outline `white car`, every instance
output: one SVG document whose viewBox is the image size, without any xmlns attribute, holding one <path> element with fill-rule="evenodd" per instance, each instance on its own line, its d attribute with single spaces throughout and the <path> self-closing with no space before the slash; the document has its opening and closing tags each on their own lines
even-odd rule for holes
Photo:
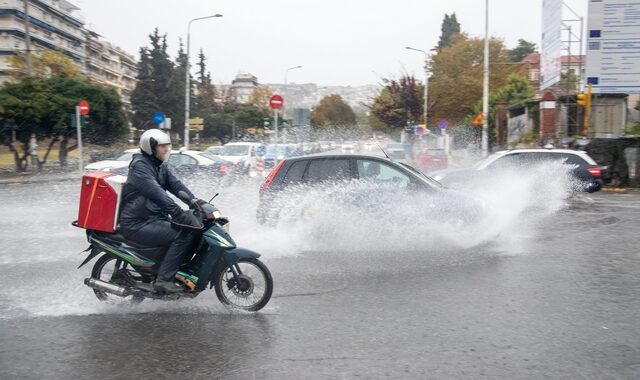
<svg viewBox="0 0 640 380">
<path fill-rule="evenodd" d="M 169 163 L 172 169 L 178 174 L 210 174 L 216 176 L 221 176 L 229 174 L 233 164 L 218 157 L 213 155 L 209 156 L 202 151 L 186 150 L 184 148 L 178 151 L 172 151 L 169 158 Z"/>
<path fill-rule="evenodd" d="M 92 163 L 85 166 L 84 169 L 86 171 L 112 171 L 115 169 L 120 169 L 127 168 L 132 158 L 133 154 L 141 152 L 138 148 L 125 150 L 123 154 L 114 160 L 105 160 Z"/>
<path fill-rule="evenodd" d="M 353 153 L 356 149 L 356 147 L 357 143 L 352 141 L 343 142 L 341 146 L 342 152 L 349 153 Z"/>
<path fill-rule="evenodd" d="M 256 165 L 257 150 L 264 145 L 260 143 L 240 142 L 226 143 L 220 155 L 223 160 L 229 161 L 236 165 L 236 167 L 246 173 L 249 173 L 250 171 L 255 169 Z M 264 150 L 266 151 L 266 146 Z"/>
<path fill-rule="evenodd" d="M 212 146 L 208 148 L 207 148 L 204 152 L 210 155 L 214 155 L 219 156 L 221 155 L 224 149 L 224 147 L 222 146 Z"/>
</svg>

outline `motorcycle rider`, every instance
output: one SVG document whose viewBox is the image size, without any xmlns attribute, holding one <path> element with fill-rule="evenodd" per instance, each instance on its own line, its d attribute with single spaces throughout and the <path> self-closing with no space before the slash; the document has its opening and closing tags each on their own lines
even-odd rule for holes
<svg viewBox="0 0 640 380">
<path fill-rule="evenodd" d="M 139 244 L 152 247 L 168 246 L 167 252 L 159 267 L 156 280 L 153 285 L 155 290 L 162 293 L 175 293 L 183 290 L 182 284 L 176 283 L 174 278 L 185 254 L 196 237 L 203 224 L 193 213 L 184 210 L 169 197 L 167 191 L 179 198 L 179 192 L 185 192 L 191 199 L 195 198 L 192 193 L 169 169 L 167 163 L 171 149 L 170 136 L 158 129 L 144 131 L 140 138 L 140 153 L 134 155 L 129 167 L 128 177 L 123 187 L 119 225 L 119 231 L 128 239 Z M 207 203 L 198 199 L 198 204 Z"/>
</svg>

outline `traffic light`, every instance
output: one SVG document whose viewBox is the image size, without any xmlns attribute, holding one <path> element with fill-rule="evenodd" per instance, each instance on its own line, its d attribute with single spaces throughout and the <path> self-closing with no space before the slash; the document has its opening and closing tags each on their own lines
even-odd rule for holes
<svg viewBox="0 0 640 380">
<path fill-rule="evenodd" d="M 85 127 L 83 128 L 89 127 L 89 116 L 87 115 L 80 115 L 80 123 L 81 127 Z M 70 124 L 72 128 L 76 128 L 76 116 L 75 114 L 71 114 L 70 120 Z"/>
<path fill-rule="evenodd" d="M 577 94 L 577 99 L 576 104 L 580 106 L 587 107 L 589 106 L 590 102 L 590 97 L 588 93 L 581 93 Z"/>
</svg>

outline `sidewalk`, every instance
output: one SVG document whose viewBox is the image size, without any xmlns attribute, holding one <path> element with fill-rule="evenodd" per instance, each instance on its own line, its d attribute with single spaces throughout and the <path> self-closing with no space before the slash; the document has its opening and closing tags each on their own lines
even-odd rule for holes
<svg viewBox="0 0 640 380">
<path fill-rule="evenodd" d="M 43 183 L 55 181 L 79 180 L 82 176 L 81 171 L 56 170 L 54 171 L 46 171 L 38 173 L 22 173 L 0 174 L 0 185 L 30 184 L 35 183 Z"/>
</svg>

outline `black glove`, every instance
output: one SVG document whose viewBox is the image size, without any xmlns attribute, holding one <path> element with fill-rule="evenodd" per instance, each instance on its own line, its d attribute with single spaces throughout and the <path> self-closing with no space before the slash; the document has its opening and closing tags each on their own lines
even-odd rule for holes
<svg viewBox="0 0 640 380">
<path fill-rule="evenodd" d="M 172 217 L 171 222 L 174 224 L 182 227 L 200 230 L 204 228 L 204 225 L 201 219 L 197 217 L 191 212 L 182 210 L 182 211 L 173 216 Z"/>
<path fill-rule="evenodd" d="M 189 205 L 190 209 L 195 209 L 196 207 L 196 205 L 201 206 L 208 203 L 207 201 L 201 199 L 197 199 L 196 201 Z"/>
</svg>

